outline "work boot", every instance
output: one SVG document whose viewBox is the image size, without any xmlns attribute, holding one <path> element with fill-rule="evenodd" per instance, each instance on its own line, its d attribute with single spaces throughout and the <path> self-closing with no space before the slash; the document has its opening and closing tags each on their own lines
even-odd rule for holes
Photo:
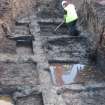
<svg viewBox="0 0 105 105">
<path fill-rule="evenodd" d="M 80 32 L 77 30 L 76 30 L 70 34 L 73 36 L 79 36 Z"/>
</svg>

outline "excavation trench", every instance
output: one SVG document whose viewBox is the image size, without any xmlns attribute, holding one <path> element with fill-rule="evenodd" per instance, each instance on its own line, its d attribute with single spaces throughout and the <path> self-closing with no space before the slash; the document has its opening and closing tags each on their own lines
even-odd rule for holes
<svg viewBox="0 0 105 105">
<path fill-rule="evenodd" d="M 40 32 L 41 41 L 42 45 L 41 50 L 44 50 L 45 54 L 46 57 L 50 66 L 49 67 L 50 72 L 49 70 L 50 79 L 52 80 L 52 84 L 57 87 L 64 87 L 64 89 L 63 90 L 62 88 L 60 93 L 65 101 L 66 105 L 70 105 L 72 103 L 71 102 L 76 105 L 78 105 L 77 103 L 81 102 L 81 101 L 86 103 L 90 102 L 91 98 L 94 100 L 91 104 L 95 103 L 96 98 L 99 98 L 98 95 L 101 95 L 102 99 L 102 102 L 104 102 L 104 95 L 103 90 L 99 89 L 98 91 L 96 88 L 86 87 L 86 89 L 82 88 L 82 86 L 86 86 L 104 82 L 105 80 L 104 74 L 102 73 L 100 69 L 98 71 L 97 69 L 94 64 L 96 64 L 92 60 L 90 56 L 92 56 L 90 45 L 88 39 L 82 35 L 78 36 L 71 36 L 68 31 L 66 25 L 61 26 L 55 33 L 54 29 L 58 26 L 59 22 L 38 22 L 40 27 Z M 38 105 L 43 105 L 43 98 L 40 94 L 37 89 L 31 88 L 40 85 L 39 76 L 37 68 L 37 63 L 31 61 L 32 62 L 23 62 L 23 60 L 21 57 L 26 56 L 30 57 L 36 54 L 34 53 L 38 51 L 40 52 L 40 49 L 34 52 L 33 51 L 33 41 L 35 41 L 29 30 L 29 27 L 27 27 L 27 24 L 16 24 L 16 26 L 10 39 L 16 41 L 16 47 L 15 45 L 16 53 L 20 58 L 19 61 L 15 62 L 0 62 L 0 66 L 1 70 L 0 72 L 1 76 L 0 78 L 0 82 L 4 87 L 6 83 L 7 93 L 3 92 L 3 94 L 1 91 L 1 95 L 8 95 L 12 94 L 8 92 L 10 89 L 9 85 L 17 85 L 15 86 L 17 87 L 12 89 L 13 93 L 15 94 L 13 98 L 16 97 L 16 105 L 23 105 L 30 104 L 34 105 L 34 103 Z M 74 89 L 75 85 L 72 89 L 68 88 L 69 89 L 65 88 L 66 86 L 75 84 L 81 86 L 80 90 L 77 85 L 77 90 Z M 99 103 L 100 104 L 101 103 L 101 99 L 100 98 Z M 16 91 L 18 87 L 20 90 Z M 98 96 L 94 98 L 95 94 L 96 95 Z M 36 47 L 37 45 L 39 43 L 36 43 Z M 86 100 L 88 99 L 89 101 Z M 37 62 L 37 58 L 36 61 Z"/>
<path fill-rule="evenodd" d="M 48 22 L 39 22 L 40 30 L 40 34 L 42 41 L 43 47 L 47 57 L 48 61 L 50 65 L 50 70 L 49 74 L 51 78 L 52 82 L 53 85 L 59 88 L 57 92 L 59 96 L 60 95 L 61 95 L 66 105 L 96 105 L 96 104 L 100 105 L 100 104 L 104 105 L 105 95 L 104 96 L 105 90 L 105 86 L 104 84 L 105 78 L 104 74 L 99 67 L 98 69 L 95 64 L 94 53 L 94 49 L 91 49 L 91 47 L 92 43 L 89 41 L 88 37 L 84 37 L 89 33 L 84 33 L 84 35 L 76 36 L 71 36 L 68 32 L 67 27 L 64 25 L 55 32 L 54 31 L 54 30 L 57 26 L 60 23 Z"/>
<path fill-rule="evenodd" d="M 44 43 L 45 50 L 47 54 L 48 59 L 50 63 L 57 62 L 57 61 L 60 62 L 71 62 L 69 61 L 73 62 L 84 63 L 88 62 L 89 58 L 89 50 L 88 41 L 85 37 L 79 36 L 73 36 L 69 35 L 67 28 L 65 25 L 58 29 L 59 30 L 55 33 L 54 34 L 54 30 L 57 26 L 57 24 L 49 23 L 39 23 L 40 29 L 41 30 L 40 33 Z"/>
<path fill-rule="evenodd" d="M 96 50 L 91 48 L 92 43 L 88 40 L 87 33 L 83 33 L 78 36 L 71 36 L 68 31 L 67 27 L 64 23 L 55 33 L 55 28 L 59 25 L 62 18 L 61 13 L 62 13 L 60 4 L 61 0 L 46 2 L 41 4 L 39 0 L 39 9 L 31 12 L 35 12 L 38 10 L 40 13 L 36 16 L 32 16 L 36 14 L 29 15 L 32 13 L 27 14 L 30 16 L 23 17 L 16 22 L 14 27 L 13 27 L 11 36 L 7 39 L 1 39 L 0 51 L 3 55 L 8 54 L 12 54 L 16 55 L 15 57 L 15 61 L 10 62 L 10 57 L 0 61 L 0 102 L 7 101 L 11 104 L 18 105 L 43 105 L 43 98 L 46 105 L 50 103 L 52 105 L 59 105 L 61 104 L 56 104 L 55 99 L 59 102 L 59 95 L 61 95 L 66 105 L 104 105 L 105 101 L 105 77 L 103 72 L 101 72 L 100 68 L 97 69 L 93 60 L 94 52 L 91 51 Z M 52 94 L 56 94 L 58 96 L 53 98 Z M 54 9 L 57 7 L 58 10 Z M 58 90 L 53 90 L 55 88 Z M 78 3 L 80 2 L 82 1 L 78 1 Z M 51 3 L 52 5 L 48 5 Z M 54 102 L 52 101 L 54 98 Z M 38 21 L 38 26 L 37 24 Z M 25 62 L 24 60 L 25 57 Z"/>
<path fill-rule="evenodd" d="M 50 73 L 52 81 L 55 86 L 60 86 L 74 84 L 89 84 L 101 82 L 103 81 L 104 83 L 105 79 L 103 73 L 100 71 L 102 70 L 97 70 L 95 63 L 91 58 L 92 56 L 88 39 L 89 38 L 83 37 L 87 35 L 73 36 L 71 36 L 68 31 L 66 26 L 64 25 L 55 32 L 54 31 L 55 28 L 57 27 L 58 23 L 48 22 L 39 22 L 40 29 L 40 33 L 43 40 L 43 46 L 45 50 L 47 57 L 48 60 L 50 64 Z"/>
</svg>

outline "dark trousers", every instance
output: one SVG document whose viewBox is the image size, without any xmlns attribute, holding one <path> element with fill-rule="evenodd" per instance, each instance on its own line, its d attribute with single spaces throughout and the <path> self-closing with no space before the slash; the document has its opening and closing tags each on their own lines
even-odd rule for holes
<svg viewBox="0 0 105 105">
<path fill-rule="evenodd" d="M 69 30 L 70 35 L 71 35 L 75 36 L 79 34 L 78 30 L 77 29 L 76 24 L 77 20 L 74 21 L 69 23 L 68 22 L 67 26 Z"/>
</svg>

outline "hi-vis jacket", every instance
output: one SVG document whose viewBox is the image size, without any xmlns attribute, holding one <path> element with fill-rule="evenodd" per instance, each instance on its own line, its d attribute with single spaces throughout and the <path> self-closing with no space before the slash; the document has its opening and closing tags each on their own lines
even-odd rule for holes
<svg viewBox="0 0 105 105">
<path fill-rule="evenodd" d="M 64 17 L 65 23 L 69 23 L 77 19 L 78 19 L 78 18 L 75 7 L 73 4 L 69 4 L 63 9 L 68 13 L 64 15 Z"/>
</svg>

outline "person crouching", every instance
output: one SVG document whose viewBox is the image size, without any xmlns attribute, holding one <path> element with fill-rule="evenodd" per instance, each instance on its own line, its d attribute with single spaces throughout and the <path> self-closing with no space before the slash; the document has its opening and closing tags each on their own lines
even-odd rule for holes
<svg viewBox="0 0 105 105">
<path fill-rule="evenodd" d="M 79 33 L 78 29 L 77 31 L 76 23 L 78 19 L 78 17 L 75 7 L 75 5 L 68 1 L 62 1 L 62 6 L 64 10 L 64 21 L 68 28 L 70 33 L 70 35 L 77 36 Z"/>
</svg>

